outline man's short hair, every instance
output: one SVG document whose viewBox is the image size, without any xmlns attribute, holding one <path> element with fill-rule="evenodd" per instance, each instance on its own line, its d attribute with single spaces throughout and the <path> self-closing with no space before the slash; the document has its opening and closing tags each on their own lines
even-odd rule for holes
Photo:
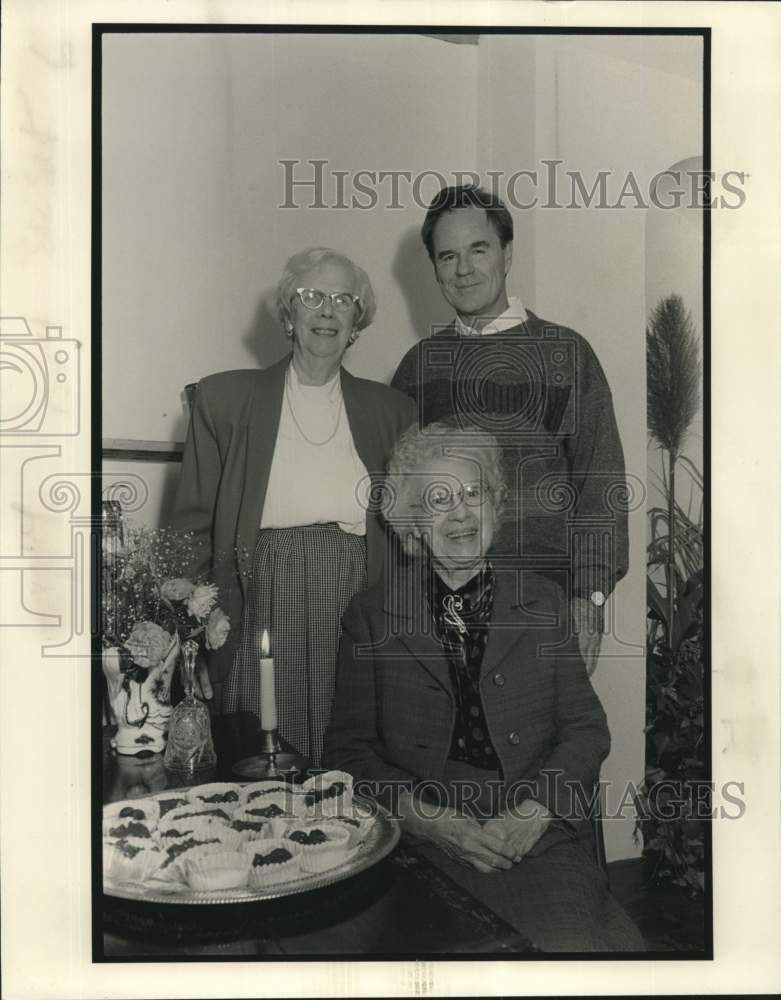
<svg viewBox="0 0 781 1000">
<path fill-rule="evenodd" d="M 428 208 L 421 230 L 421 237 L 431 260 L 434 261 L 433 235 L 435 226 L 440 217 L 446 212 L 463 208 L 474 207 L 484 209 L 499 238 L 502 248 L 513 241 L 514 230 L 512 217 L 498 195 L 490 193 L 473 184 L 468 184 L 443 188 L 434 198 Z"/>
</svg>

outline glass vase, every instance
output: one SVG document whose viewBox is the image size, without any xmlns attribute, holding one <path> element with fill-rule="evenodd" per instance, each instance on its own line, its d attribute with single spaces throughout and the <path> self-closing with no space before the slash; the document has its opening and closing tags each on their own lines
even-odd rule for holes
<svg viewBox="0 0 781 1000">
<path fill-rule="evenodd" d="M 174 771 L 192 773 L 213 767 L 217 759 L 213 745 L 208 708 L 194 696 L 194 684 L 197 644 L 189 639 L 183 644 L 180 662 L 180 674 L 185 697 L 174 707 L 170 718 L 167 743 L 164 760 L 165 766 Z"/>
</svg>

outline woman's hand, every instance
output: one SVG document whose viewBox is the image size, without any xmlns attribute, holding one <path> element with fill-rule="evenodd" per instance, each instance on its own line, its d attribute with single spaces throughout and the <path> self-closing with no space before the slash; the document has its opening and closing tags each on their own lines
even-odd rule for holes
<svg viewBox="0 0 781 1000">
<path fill-rule="evenodd" d="M 489 820 L 484 824 L 483 829 L 500 838 L 515 863 L 519 862 L 534 846 L 544 833 L 554 817 L 552 813 L 544 806 L 532 799 L 527 799 L 518 806 L 514 806 L 510 812 L 498 818 Z"/>
<path fill-rule="evenodd" d="M 592 676 L 596 669 L 602 642 L 603 614 L 601 610 L 594 606 L 590 600 L 586 598 L 574 597 L 570 603 L 570 610 L 574 632 L 577 636 L 580 652 L 586 666 L 588 677 Z"/>
<path fill-rule="evenodd" d="M 433 816 L 425 816 L 413 796 L 407 796 L 406 800 L 400 803 L 404 826 L 408 832 L 435 845 L 459 863 L 483 873 L 509 869 L 513 866 L 513 848 L 507 846 L 500 835 L 481 825 L 472 817 L 449 811 Z"/>
</svg>

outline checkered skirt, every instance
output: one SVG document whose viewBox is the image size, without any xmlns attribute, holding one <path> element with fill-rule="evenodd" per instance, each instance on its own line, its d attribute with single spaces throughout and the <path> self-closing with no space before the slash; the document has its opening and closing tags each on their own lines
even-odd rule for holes
<svg viewBox="0 0 781 1000">
<path fill-rule="evenodd" d="M 324 732 L 329 720 L 334 690 L 336 660 L 342 617 L 353 595 L 367 586 L 365 537 L 342 531 L 335 523 L 280 529 L 263 529 L 259 533 L 254 554 L 251 580 L 242 622 L 240 642 L 225 689 L 223 712 L 251 711 L 260 716 L 259 644 L 263 629 L 269 630 L 275 667 L 275 685 L 279 734 L 316 765 L 320 764 Z"/>
</svg>

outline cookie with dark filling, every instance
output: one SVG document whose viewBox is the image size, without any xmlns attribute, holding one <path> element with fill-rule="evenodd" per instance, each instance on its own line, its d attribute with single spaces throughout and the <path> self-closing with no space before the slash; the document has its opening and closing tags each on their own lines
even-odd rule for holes
<svg viewBox="0 0 781 1000">
<path fill-rule="evenodd" d="M 291 859 L 293 856 L 290 851 L 282 847 L 277 847 L 266 853 L 255 853 L 252 861 L 253 867 L 259 867 L 283 863 Z"/>
<path fill-rule="evenodd" d="M 119 811 L 118 818 L 123 819 L 127 819 L 143 821 L 147 818 L 144 810 L 142 809 L 126 806 Z"/>
<path fill-rule="evenodd" d="M 262 891 L 281 883 L 293 880 L 301 875 L 301 859 L 299 846 L 283 838 L 270 838 L 245 844 L 243 850 L 249 854 L 252 860 L 248 881 L 250 888 Z"/>
<path fill-rule="evenodd" d="M 327 870 L 343 862 L 348 855 L 349 845 L 349 833 L 346 827 L 329 821 L 328 825 L 312 824 L 289 829 L 286 835 L 288 840 L 298 845 L 301 853 L 301 867 L 303 872 L 318 873 Z"/>
<path fill-rule="evenodd" d="M 303 846 L 308 846 L 326 843 L 329 839 L 326 833 L 317 827 L 311 830 L 298 829 L 289 834 L 289 839 Z"/>
<path fill-rule="evenodd" d="M 248 815 L 268 819 L 292 815 L 277 803 L 270 803 L 265 806 L 254 806 L 246 809 L 245 811 Z"/>
<path fill-rule="evenodd" d="M 223 792 L 217 792 L 213 794 L 205 796 L 199 796 L 199 800 L 207 804 L 214 804 L 223 803 L 221 804 L 236 803 L 239 801 L 239 796 L 234 790 L 230 790 Z"/>
<path fill-rule="evenodd" d="M 210 838 L 200 839 L 191 837 L 173 844 L 166 848 L 167 857 L 161 866 L 161 871 L 163 871 L 179 859 L 185 853 L 197 847 L 213 844 L 220 844 L 219 838 Z"/>
<path fill-rule="evenodd" d="M 306 780 L 301 788 L 310 818 L 331 817 L 341 813 L 349 812 L 352 806 L 353 784 L 352 776 L 346 772 L 334 770 L 316 774 Z"/>
<path fill-rule="evenodd" d="M 181 806 L 187 805 L 187 799 L 184 797 L 170 797 L 172 798 L 158 799 L 160 810 L 160 816 L 161 818 L 167 813 Z"/>
<path fill-rule="evenodd" d="M 196 808 L 179 811 L 174 818 L 178 821 L 186 818 L 207 817 L 220 819 L 229 822 L 231 817 L 226 811 L 217 807 L 212 808 L 198 809 Z"/>
<path fill-rule="evenodd" d="M 343 793 L 346 787 L 343 782 L 337 782 L 326 787 L 310 790 L 305 795 L 305 799 L 307 806 L 313 806 L 325 800 L 337 797 Z"/>
<path fill-rule="evenodd" d="M 232 821 L 231 825 L 231 829 L 244 833 L 250 832 L 260 834 L 267 824 L 263 819 L 251 820 L 247 819 L 237 818 Z"/>
<path fill-rule="evenodd" d="M 130 837 L 147 838 L 151 838 L 151 832 L 149 828 L 145 823 L 134 820 L 127 820 L 109 825 L 105 833 L 112 838 L 121 839 Z"/>
<path fill-rule="evenodd" d="M 104 877 L 110 881 L 121 882 L 143 883 L 159 869 L 164 859 L 164 852 L 150 839 L 132 839 L 128 838 L 114 841 L 104 841 L 103 852 L 103 865 Z"/>
</svg>

